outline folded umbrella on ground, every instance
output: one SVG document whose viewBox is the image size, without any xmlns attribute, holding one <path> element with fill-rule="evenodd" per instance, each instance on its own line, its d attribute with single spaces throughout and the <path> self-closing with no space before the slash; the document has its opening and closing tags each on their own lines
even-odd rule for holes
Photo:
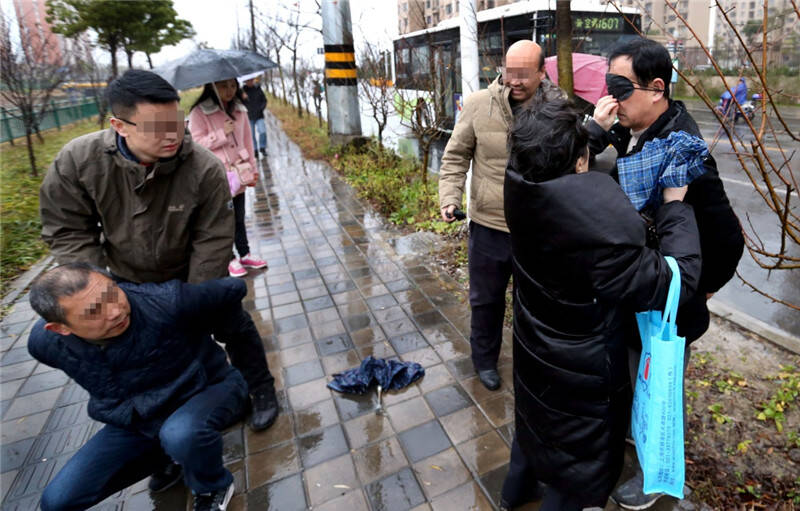
<svg viewBox="0 0 800 511">
<path fill-rule="evenodd" d="M 341 373 L 333 374 L 333 380 L 326 385 L 336 391 L 345 393 L 362 394 L 368 391 L 373 384 L 378 384 L 378 401 L 377 413 L 382 412 L 381 401 L 382 391 L 403 388 L 424 376 L 425 370 L 421 365 L 415 362 L 403 362 L 395 360 L 379 359 L 369 356 L 363 360 L 358 368 L 351 369 Z"/>
</svg>

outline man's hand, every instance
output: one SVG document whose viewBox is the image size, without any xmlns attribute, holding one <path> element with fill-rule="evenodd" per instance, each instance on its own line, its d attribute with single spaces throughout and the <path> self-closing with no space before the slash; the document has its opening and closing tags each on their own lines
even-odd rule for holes
<svg viewBox="0 0 800 511">
<path fill-rule="evenodd" d="M 226 135 L 230 134 L 234 129 L 234 123 L 231 119 L 226 119 L 223 128 L 225 136 Z"/>
<path fill-rule="evenodd" d="M 441 208 L 441 214 L 444 221 L 451 223 L 455 221 L 456 219 L 453 213 L 456 208 L 456 205 L 451 205 Z"/>
<path fill-rule="evenodd" d="M 596 123 L 606 131 L 610 129 L 614 122 L 619 105 L 618 101 L 610 94 L 599 99 L 595 108 L 593 118 Z"/>
<path fill-rule="evenodd" d="M 686 184 L 685 186 L 672 188 L 665 188 L 663 192 L 663 198 L 665 204 L 672 201 L 682 201 L 687 193 L 688 187 Z"/>
</svg>

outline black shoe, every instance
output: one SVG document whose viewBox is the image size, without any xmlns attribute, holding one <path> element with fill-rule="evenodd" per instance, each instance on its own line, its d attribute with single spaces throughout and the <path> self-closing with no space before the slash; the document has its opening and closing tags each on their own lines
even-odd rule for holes
<svg viewBox="0 0 800 511">
<path fill-rule="evenodd" d="M 496 369 L 478 370 L 478 376 L 481 382 L 487 389 L 492 391 L 497 390 L 500 386 L 501 381 L 498 373 Z"/>
<path fill-rule="evenodd" d="M 518 495 L 512 496 L 503 494 L 501 495 L 500 508 L 506 510 L 511 510 L 529 503 L 538 501 L 542 499 L 545 493 L 547 486 L 540 481 L 536 481 L 536 485 L 529 485 L 522 495 Z M 504 484 L 504 490 L 506 489 Z"/>
<path fill-rule="evenodd" d="M 269 389 L 260 390 L 255 392 L 251 397 L 251 409 L 250 428 L 254 431 L 261 431 L 266 429 L 274 423 L 279 413 L 279 406 L 274 388 L 270 387 Z"/>
<path fill-rule="evenodd" d="M 148 484 L 150 492 L 155 493 L 159 493 L 172 487 L 181 480 L 183 474 L 181 465 L 180 465 L 171 461 L 156 470 L 150 477 Z"/>
<path fill-rule="evenodd" d="M 234 483 L 231 483 L 228 487 L 217 491 L 206 494 L 194 495 L 194 511 L 225 511 L 234 493 Z"/>
<path fill-rule="evenodd" d="M 261 148 L 260 151 L 261 154 L 265 159 L 267 155 L 266 148 Z"/>
</svg>

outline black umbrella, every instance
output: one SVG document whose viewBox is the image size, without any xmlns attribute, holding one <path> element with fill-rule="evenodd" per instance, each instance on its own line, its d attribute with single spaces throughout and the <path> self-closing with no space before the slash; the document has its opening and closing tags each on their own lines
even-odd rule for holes
<svg viewBox="0 0 800 511">
<path fill-rule="evenodd" d="M 225 80 L 277 67 L 275 63 L 266 57 L 254 52 L 242 50 L 232 50 L 198 49 L 182 57 L 169 62 L 153 70 L 169 82 L 177 89 L 181 90 L 199 86 L 208 83 Z"/>
<path fill-rule="evenodd" d="M 363 360 L 359 367 L 333 375 L 333 380 L 328 383 L 328 387 L 339 392 L 361 394 L 365 393 L 373 383 L 377 384 L 378 394 L 378 406 L 376 413 L 382 413 L 381 399 L 382 391 L 403 388 L 424 376 L 425 370 L 421 365 L 415 362 L 403 362 L 395 360 L 379 359 L 369 356 Z"/>
</svg>

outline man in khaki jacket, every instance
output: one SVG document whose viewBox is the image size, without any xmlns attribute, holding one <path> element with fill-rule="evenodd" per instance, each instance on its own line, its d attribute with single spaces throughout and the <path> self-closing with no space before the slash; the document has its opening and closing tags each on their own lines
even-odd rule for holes
<svg viewBox="0 0 800 511">
<path fill-rule="evenodd" d="M 505 222 L 503 196 L 504 175 L 508 159 L 507 140 L 515 111 L 529 102 L 543 102 L 563 95 L 562 91 L 545 79 L 544 56 L 539 45 L 529 40 L 521 40 L 511 45 L 506 53 L 504 71 L 488 88 L 474 93 L 468 97 L 443 155 L 439 181 L 440 208 L 443 219 L 448 222 L 454 221 L 453 211 L 461 205 L 467 173 L 472 162 L 471 198 L 469 206 L 470 230 L 468 251 L 470 284 L 469 298 L 472 312 L 470 340 L 473 364 L 481 382 L 490 390 L 495 390 L 501 386 L 497 366 L 500 350 L 505 307 L 505 294 L 512 270 L 510 235 Z"/>
<path fill-rule="evenodd" d="M 149 71 L 130 70 L 109 85 L 107 93 L 113 115 L 110 129 L 89 134 L 71 141 L 59 152 L 44 179 L 40 191 L 40 208 L 43 238 L 59 263 L 84 262 L 109 269 L 116 279 L 138 283 L 152 282 L 159 283 L 174 279 L 197 283 L 226 276 L 234 232 L 231 196 L 223 165 L 210 151 L 197 144 L 186 134 L 177 91 L 161 77 Z M 240 307 L 224 318 L 214 329 L 215 339 L 224 343 L 233 364 L 247 380 L 252 403 L 251 427 L 255 430 L 265 429 L 273 423 L 278 413 L 273 377 L 268 368 L 261 337 L 249 314 Z"/>
</svg>

